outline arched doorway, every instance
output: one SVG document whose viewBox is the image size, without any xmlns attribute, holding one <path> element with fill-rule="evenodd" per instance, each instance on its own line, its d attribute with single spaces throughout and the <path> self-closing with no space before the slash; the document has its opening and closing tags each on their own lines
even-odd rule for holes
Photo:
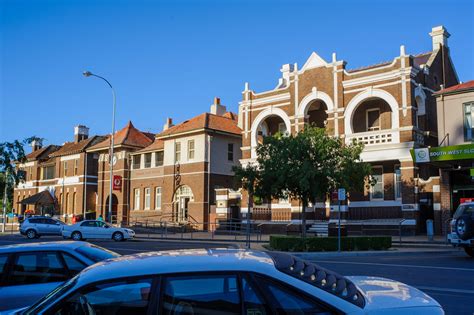
<svg viewBox="0 0 474 315">
<path fill-rule="evenodd" d="M 109 217 L 108 219 L 109 211 L 109 196 L 107 197 L 105 205 L 105 213 L 103 214 L 104 218 L 106 218 L 108 223 L 109 222 L 116 223 L 117 221 L 117 213 L 118 203 L 118 199 L 115 194 L 112 194 L 112 219 L 111 221 Z"/>
<path fill-rule="evenodd" d="M 325 127 L 327 123 L 328 116 L 327 112 L 328 108 L 325 102 L 321 100 L 317 99 L 308 104 L 305 115 L 307 118 L 307 122 L 311 125 L 313 125 L 319 128 L 325 128 Z"/>
<path fill-rule="evenodd" d="M 279 108 L 269 108 L 260 112 L 252 123 L 251 132 L 251 157 L 256 159 L 256 148 L 259 142 L 261 142 L 265 136 L 269 136 L 279 132 L 285 133 L 290 132 L 291 124 L 288 116 L 285 111 Z"/>
<path fill-rule="evenodd" d="M 173 222 L 183 223 L 188 221 L 189 203 L 194 201 L 193 193 L 190 187 L 186 185 L 182 185 L 177 188 L 174 195 L 173 202 Z"/>
</svg>

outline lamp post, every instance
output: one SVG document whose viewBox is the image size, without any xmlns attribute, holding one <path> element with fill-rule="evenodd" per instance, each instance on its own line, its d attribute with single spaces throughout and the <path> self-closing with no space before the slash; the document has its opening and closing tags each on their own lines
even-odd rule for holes
<svg viewBox="0 0 474 315">
<path fill-rule="evenodd" d="M 114 154 L 114 144 L 115 122 L 116 100 L 116 95 L 114 89 L 108 80 L 101 76 L 94 74 L 89 71 L 84 71 L 83 74 L 86 77 L 94 76 L 103 80 L 108 84 L 112 91 L 113 102 L 112 115 L 112 129 L 110 146 L 109 153 L 109 167 L 110 171 L 109 180 L 110 185 L 109 186 L 109 207 L 106 220 L 108 219 L 109 222 L 112 223 L 112 206 L 113 184 L 113 172 L 114 158 L 113 160 Z"/>
</svg>

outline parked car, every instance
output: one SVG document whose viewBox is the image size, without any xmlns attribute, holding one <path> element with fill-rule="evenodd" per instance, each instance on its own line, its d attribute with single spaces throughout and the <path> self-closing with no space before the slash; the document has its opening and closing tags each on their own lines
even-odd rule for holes
<svg viewBox="0 0 474 315">
<path fill-rule="evenodd" d="M 116 241 L 122 241 L 126 240 L 131 239 L 135 236 L 135 232 L 133 230 L 126 228 L 116 227 L 102 221 L 94 220 L 85 220 L 80 222 L 73 225 L 65 225 L 62 231 L 62 236 L 65 238 L 70 238 L 74 240 L 97 239 L 112 239 Z"/>
<path fill-rule="evenodd" d="M 463 247 L 465 251 L 469 256 L 474 257 L 474 202 L 470 202 L 459 205 L 453 216 L 453 218 L 450 223 L 450 232 L 448 235 L 448 242 L 455 247 Z"/>
<path fill-rule="evenodd" d="M 444 314 L 443 310 L 435 300 L 417 289 L 393 280 L 373 277 L 344 277 L 310 262 L 282 253 L 251 251 L 233 249 L 197 250 L 185 250 L 135 254 L 104 261 L 87 268 L 75 277 L 24 311 L 23 315 L 40 314 L 78 314 L 82 315 L 99 314 L 311 314 L 402 314 L 433 315 Z"/>
<path fill-rule="evenodd" d="M 0 247 L 0 311 L 18 308 L 31 305 L 59 285 L 72 277 L 88 266 L 108 258 L 119 257 L 117 253 L 108 250 L 85 242 L 68 242 L 62 241 L 58 242 L 19 244 Z"/>
<path fill-rule="evenodd" d="M 44 235 L 62 235 L 62 229 L 65 223 L 59 220 L 50 217 L 42 216 L 35 216 L 27 218 L 21 223 L 20 228 L 20 233 L 30 239 L 38 238 Z"/>
</svg>

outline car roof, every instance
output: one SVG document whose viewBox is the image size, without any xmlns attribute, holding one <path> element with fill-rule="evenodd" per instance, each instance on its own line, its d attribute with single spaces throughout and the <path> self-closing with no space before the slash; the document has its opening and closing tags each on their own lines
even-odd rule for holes
<svg viewBox="0 0 474 315">
<path fill-rule="evenodd" d="M 188 249 L 184 250 L 176 250 L 141 253 L 128 255 L 106 260 L 98 263 L 82 271 L 78 278 L 78 284 L 82 285 L 92 282 L 118 278 L 125 276 L 129 277 L 171 273 L 194 272 L 225 271 L 252 271 L 259 272 L 264 274 L 276 271 L 272 258 L 264 252 L 235 249 Z"/>
<path fill-rule="evenodd" d="M 75 249 L 82 246 L 89 246 L 89 244 L 85 242 L 75 241 L 60 241 L 56 242 L 48 242 L 26 243 L 8 245 L 0 247 L 0 253 L 11 253 L 16 252 L 35 251 L 42 250 L 40 251 L 55 250 L 53 251 L 68 249 L 74 250 Z"/>
</svg>

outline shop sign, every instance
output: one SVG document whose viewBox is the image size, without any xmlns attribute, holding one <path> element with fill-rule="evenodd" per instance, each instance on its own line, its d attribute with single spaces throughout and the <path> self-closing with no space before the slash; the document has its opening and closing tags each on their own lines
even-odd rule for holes
<svg viewBox="0 0 474 315">
<path fill-rule="evenodd" d="M 412 157 L 416 163 L 421 163 L 443 161 L 447 161 L 469 159 L 474 159 L 474 144 L 466 144 L 464 145 L 460 145 L 440 147 L 414 149 L 410 150 Z"/>
<path fill-rule="evenodd" d="M 116 175 L 114 175 L 113 178 L 113 190 L 121 191 L 122 187 L 122 176 Z"/>
</svg>

